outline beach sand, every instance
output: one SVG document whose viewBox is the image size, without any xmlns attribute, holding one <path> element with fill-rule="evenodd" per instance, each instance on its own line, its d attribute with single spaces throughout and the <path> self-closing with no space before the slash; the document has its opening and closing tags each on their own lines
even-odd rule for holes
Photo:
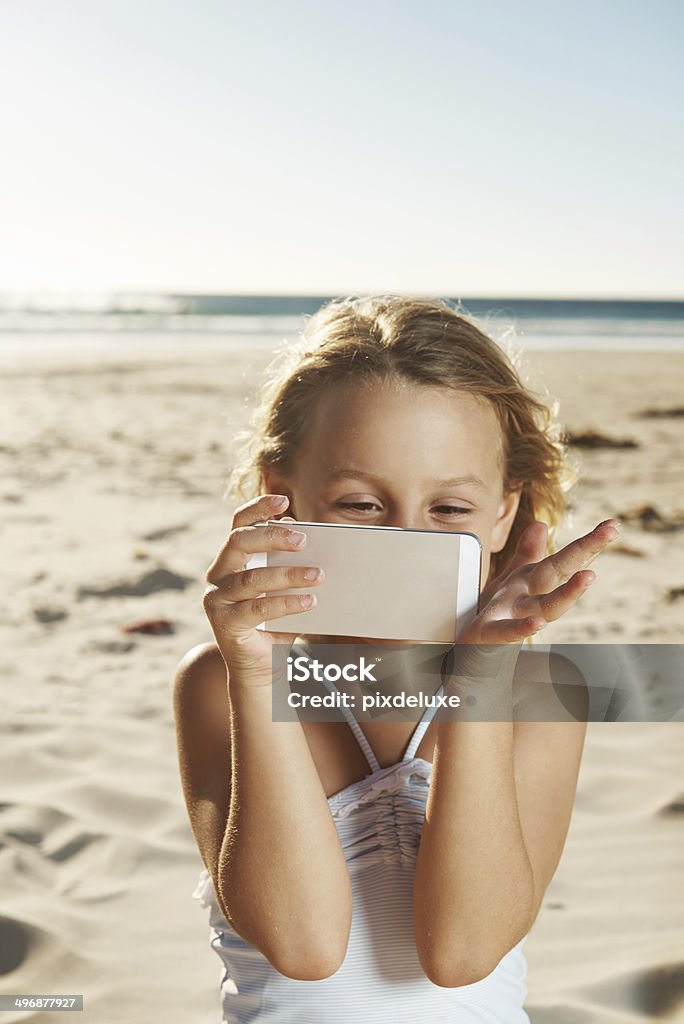
<svg viewBox="0 0 684 1024">
<path fill-rule="evenodd" d="M 191 896 L 201 865 L 185 811 L 177 768 L 170 688 L 176 663 L 191 646 L 214 639 L 202 608 L 205 571 L 230 530 L 232 507 L 221 498 L 230 465 L 230 437 L 247 422 L 248 399 L 270 357 L 266 351 L 221 352 L 215 347 L 66 349 L 53 339 L 50 349 L 0 355 L 4 388 L 1 505 L 3 519 L 5 595 L 1 625 L 2 713 L 0 733 L 0 993 L 84 993 L 88 1019 L 117 1024 L 219 1022 L 219 960 L 209 946 L 207 914 Z M 528 942 L 528 1008 L 533 1024 L 595 1024 L 684 1019 L 684 721 L 590 723 L 572 825 L 564 855 Z M 683 394 L 684 354 L 531 352 L 537 382 L 557 397 L 567 431 L 636 442 L 636 447 L 572 447 L 583 471 L 559 545 L 611 515 L 623 520 L 622 540 L 592 565 L 599 577 L 573 610 L 541 635 L 543 642 L 680 644 L 684 605 L 684 444 L 684 419 L 674 414 Z M 141 620 L 168 620 L 174 632 L 156 635 L 122 631 Z M 4 1023 L 48 1020 L 47 1013 L 4 1012 Z M 642 416 L 648 410 L 674 410 L 670 416 Z"/>
</svg>

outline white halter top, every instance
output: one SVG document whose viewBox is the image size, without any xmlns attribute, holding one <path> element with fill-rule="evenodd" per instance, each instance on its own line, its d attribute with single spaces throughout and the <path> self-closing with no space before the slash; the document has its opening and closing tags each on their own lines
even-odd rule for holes
<svg viewBox="0 0 684 1024">
<path fill-rule="evenodd" d="M 239 1024 L 383 1024 L 531 1024 L 524 1007 L 526 964 L 522 949 L 526 936 L 504 956 L 495 969 L 483 980 L 457 988 L 438 987 L 425 976 L 416 951 L 412 920 L 412 891 L 416 860 L 433 764 L 414 755 L 436 710 L 428 707 L 411 737 L 402 761 L 382 769 L 350 708 L 340 707 L 369 764 L 371 773 L 327 799 L 347 863 L 353 892 L 353 917 L 346 958 L 334 976 L 315 981 L 294 980 L 279 973 L 259 950 L 249 944 L 230 927 L 220 910 L 209 871 L 204 867 L 192 897 L 209 910 L 210 944 L 221 960 L 220 989 L 223 1022 Z M 324 680 L 326 687 L 335 693 L 334 683 Z"/>
</svg>

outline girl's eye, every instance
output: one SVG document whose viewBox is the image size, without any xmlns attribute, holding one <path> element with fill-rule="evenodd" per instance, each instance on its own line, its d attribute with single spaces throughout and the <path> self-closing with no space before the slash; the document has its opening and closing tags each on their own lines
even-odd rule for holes
<svg viewBox="0 0 684 1024">
<path fill-rule="evenodd" d="M 375 503 L 369 502 L 363 502 L 349 503 L 339 502 L 338 506 L 342 508 L 349 508 L 362 511 L 366 511 L 370 509 Z"/>
<path fill-rule="evenodd" d="M 372 502 L 358 502 L 350 503 L 338 502 L 338 507 L 360 511 L 368 511 L 377 506 Z M 446 510 L 445 514 L 451 515 L 468 514 L 472 509 L 449 505 L 443 505 L 441 506 L 435 506 L 436 510 Z"/>
<path fill-rule="evenodd" d="M 455 506 L 447 505 L 435 506 L 439 510 L 447 510 L 447 514 L 466 514 L 472 511 L 472 509 Z"/>
</svg>

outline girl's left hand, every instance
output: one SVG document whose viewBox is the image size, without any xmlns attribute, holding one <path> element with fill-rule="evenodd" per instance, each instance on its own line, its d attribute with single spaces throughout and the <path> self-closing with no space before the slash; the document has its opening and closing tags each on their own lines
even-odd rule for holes
<svg viewBox="0 0 684 1024">
<path fill-rule="evenodd" d="M 619 535 L 617 519 L 609 519 L 602 522 L 589 533 L 544 558 L 547 541 L 547 525 L 540 521 L 533 521 L 520 536 L 515 553 L 508 567 L 483 590 L 480 599 L 480 610 L 456 641 L 463 644 L 499 644 L 520 642 L 561 616 L 574 605 L 595 578 L 596 574 L 585 568 Z"/>
</svg>

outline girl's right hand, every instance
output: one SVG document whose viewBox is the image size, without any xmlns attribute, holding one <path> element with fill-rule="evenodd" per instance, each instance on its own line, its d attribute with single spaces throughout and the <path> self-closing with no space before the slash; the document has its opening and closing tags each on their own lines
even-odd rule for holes
<svg viewBox="0 0 684 1024">
<path fill-rule="evenodd" d="M 286 495 L 261 495 L 241 506 L 234 513 L 231 530 L 227 540 L 206 573 L 207 589 L 203 597 L 203 605 L 226 665 L 232 685 L 242 687 L 271 685 L 272 679 L 272 644 L 293 644 L 298 634 L 255 629 L 257 624 L 289 614 L 300 613 L 315 605 L 315 595 L 287 595 L 269 596 L 270 591 L 317 586 L 325 576 L 321 567 L 277 566 L 246 569 L 247 560 L 253 553 L 277 550 L 301 551 L 306 543 L 306 535 L 284 526 L 256 525 L 283 513 L 289 504 Z M 303 543 L 296 544 L 297 535 L 304 538 Z M 317 579 L 306 575 L 319 572 Z"/>
</svg>

